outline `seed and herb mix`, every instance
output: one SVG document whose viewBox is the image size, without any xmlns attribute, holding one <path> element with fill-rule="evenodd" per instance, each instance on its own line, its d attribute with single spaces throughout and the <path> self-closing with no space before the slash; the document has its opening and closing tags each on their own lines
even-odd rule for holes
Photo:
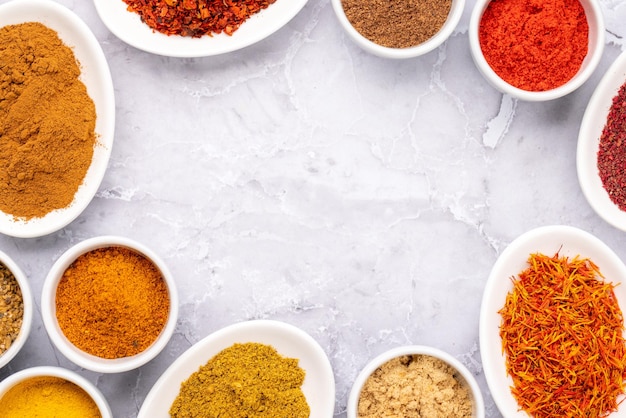
<svg viewBox="0 0 626 418">
<path fill-rule="evenodd" d="M 18 283 L 12 272 L 0 262 L 0 356 L 9 349 L 19 334 L 22 326 L 24 309 L 22 293 Z"/>
</svg>

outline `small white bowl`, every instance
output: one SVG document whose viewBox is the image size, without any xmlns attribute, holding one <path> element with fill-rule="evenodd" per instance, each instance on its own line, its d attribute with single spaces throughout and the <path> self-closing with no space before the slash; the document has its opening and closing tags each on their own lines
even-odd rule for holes
<svg viewBox="0 0 626 418">
<path fill-rule="evenodd" d="M 44 325 L 50 338 L 59 351 L 72 362 L 83 368 L 100 373 L 118 373 L 138 368 L 151 360 L 161 352 L 168 342 L 174 331 L 178 316 L 178 295 L 174 280 L 169 270 L 165 264 L 152 250 L 141 244 L 127 238 L 115 236 L 101 236 L 82 241 L 65 252 L 53 265 L 46 278 L 43 286 L 41 304 L 41 312 Z M 94 250 L 108 247 L 124 247 L 134 251 L 146 257 L 160 270 L 169 292 L 170 308 L 167 322 L 156 340 L 145 350 L 133 356 L 114 359 L 106 359 L 92 355 L 81 350 L 72 344 L 63 333 L 58 323 L 56 315 L 56 293 L 57 287 L 66 269 L 81 255 Z"/>
<path fill-rule="evenodd" d="M 43 366 L 39 367 L 34 367 L 22 370 L 11 375 L 5 379 L 0 384 L 0 398 L 14 386 L 22 382 L 33 378 L 42 377 L 57 377 L 73 383 L 82 388 L 93 400 L 99 409 L 102 418 L 112 418 L 112 413 L 110 407 L 102 393 L 98 390 L 96 386 L 83 377 L 72 371 L 58 367 Z"/>
<path fill-rule="evenodd" d="M 442 361 L 458 372 L 459 377 L 463 379 L 469 390 L 472 398 L 473 412 L 472 416 L 475 418 L 484 418 L 485 412 L 484 401 L 480 389 L 476 380 L 469 370 L 459 361 L 451 355 L 439 349 L 431 347 L 418 345 L 398 347 L 387 351 L 379 355 L 369 362 L 362 370 L 357 377 L 352 387 L 349 397 L 347 407 L 347 418 L 358 418 L 358 402 L 364 385 L 370 376 L 382 365 L 395 358 L 407 355 L 423 355 L 432 357 Z"/>
<path fill-rule="evenodd" d="M 469 37 L 470 49 L 475 65 L 490 84 L 501 92 L 524 101 L 548 101 L 562 97 L 574 91 L 588 80 L 600 62 L 604 48 L 605 33 L 605 24 L 600 6 L 596 0 L 579 0 L 586 14 L 589 29 L 588 44 L 588 52 L 577 74 L 565 84 L 554 89 L 545 91 L 529 91 L 520 89 L 511 85 L 505 81 L 490 67 L 482 53 L 479 41 L 479 25 L 485 10 L 492 0 L 477 0 L 471 14 L 469 28 Z"/>
<path fill-rule="evenodd" d="M 526 269 L 529 256 L 534 253 L 553 255 L 558 252 L 562 256 L 588 258 L 595 263 L 608 282 L 617 285 L 617 281 L 626 279 L 626 267 L 619 257 L 605 244 L 593 235 L 574 227 L 557 225 L 537 228 L 523 234 L 512 242 L 501 254 L 492 268 L 486 284 L 481 305 L 479 331 L 480 349 L 483 368 L 488 386 L 495 402 L 502 415 L 508 418 L 528 418 L 527 412 L 522 411 L 510 390 L 514 380 L 507 374 L 505 355 L 502 350 L 502 343 L 499 332 L 502 317 L 498 312 L 505 304 L 506 296 L 513 288 L 510 277 L 517 277 L 520 272 Z M 613 288 L 622 312 L 626 306 L 626 287 L 624 283 Z M 626 404 L 619 405 L 618 416 L 625 416 Z"/>
<path fill-rule="evenodd" d="M 71 48 L 80 64 L 81 72 L 80 79 L 85 85 L 89 95 L 94 102 L 96 110 L 96 122 L 95 129 L 97 140 L 91 164 L 81 185 L 75 194 L 73 202 L 66 208 L 55 210 L 42 217 L 28 220 L 15 220 L 11 214 L 0 212 L 0 233 L 15 237 L 26 238 L 40 237 L 60 230 L 79 216 L 92 200 L 100 185 L 106 171 L 113 143 L 115 119 L 115 104 L 113 84 L 107 61 L 98 41 L 85 22 L 67 8 L 53 1 L 45 0 L 14 0 L 0 5 L 0 27 L 29 22 L 38 22 L 56 31 L 63 42 Z"/>
<path fill-rule="evenodd" d="M 169 418 L 168 411 L 179 393 L 181 384 L 218 353 L 236 343 L 254 342 L 273 346 L 282 356 L 298 359 L 298 364 L 305 372 L 305 378 L 302 389 L 310 409 L 310 418 L 328 418 L 333 416 L 335 401 L 335 385 L 333 373 L 330 363 L 324 351 L 314 339 L 299 328 L 282 322 L 270 320 L 252 320 L 228 326 L 211 334 L 192 346 L 185 352 L 163 373 L 148 394 L 136 418 Z"/>
<path fill-rule="evenodd" d="M 465 0 L 452 0 L 450 12 L 444 24 L 436 34 L 428 40 L 416 46 L 405 48 L 391 48 L 380 45 L 370 40 L 358 32 L 352 25 L 346 16 L 341 0 L 331 0 L 334 11 L 340 24 L 350 38 L 360 47 L 364 50 L 372 54 L 383 58 L 398 59 L 404 59 L 411 58 L 423 55 L 435 49 L 448 39 L 456 27 L 462 16 L 465 4 Z"/>
<path fill-rule="evenodd" d="M 604 188 L 599 172 L 597 162 L 600 141 L 614 97 L 618 94 L 620 88 L 626 81 L 626 52 L 620 54 L 607 71 L 593 93 L 587 107 L 582 120 L 579 132 L 576 157 L 578 180 L 584 195 L 591 206 L 601 218 L 616 228 L 626 231 L 626 211 L 621 210 L 610 198 L 608 193 Z"/>
<path fill-rule="evenodd" d="M 34 303 L 32 293 L 26 276 L 16 263 L 4 252 L 0 251 L 0 263 L 4 265 L 14 276 L 20 288 L 23 302 L 23 315 L 21 329 L 17 337 L 9 348 L 4 353 L 0 355 L 0 369 L 8 363 L 15 357 L 22 348 L 29 336 L 32 323 L 34 308 Z"/>
</svg>

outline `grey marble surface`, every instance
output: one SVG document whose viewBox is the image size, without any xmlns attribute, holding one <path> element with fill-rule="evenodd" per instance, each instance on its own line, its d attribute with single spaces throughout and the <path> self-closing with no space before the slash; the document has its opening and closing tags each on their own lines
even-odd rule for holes
<svg viewBox="0 0 626 418">
<path fill-rule="evenodd" d="M 95 374 L 73 366 L 50 344 L 37 309 L 31 335 L 23 351 L 0 372 L 0 379 L 27 367 L 53 364 L 75 370 L 97 384 L 107 398 L 116 417 L 135 417 L 148 391 L 166 368 L 192 344 L 226 325 L 255 318 L 277 319 L 296 325 L 314 337 L 326 351 L 334 370 L 336 385 L 335 417 L 344 417 L 349 388 L 361 368 L 378 353 L 400 345 L 425 344 L 441 348 L 458 358 L 476 375 L 484 395 L 488 417 L 501 417 L 491 398 L 482 371 L 478 337 L 480 303 L 487 276 L 499 253 L 517 236 L 533 228 L 551 224 L 569 224 L 595 234 L 626 260 L 626 235 L 600 219 L 585 200 L 577 180 L 575 159 L 578 130 L 585 107 L 602 74 L 625 47 L 626 1 L 600 0 L 607 24 L 607 44 L 601 64 L 587 84 L 565 98 L 546 103 L 519 102 L 492 89 L 479 73 L 470 58 L 467 31 L 473 1 L 469 0 L 457 30 L 445 44 L 423 57 L 401 61 L 382 59 L 363 52 L 348 39 L 339 26 L 328 0 L 313 0 L 284 28 L 255 45 L 221 56 L 193 59 L 168 58 L 146 53 L 124 44 L 106 29 L 89 0 L 58 0 L 86 21 L 101 44 L 110 65 L 115 89 L 117 112 L 115 140 L 109 167 L 96 197 L 80 217 L 59 232 L 35 240 L 0 236 L 0 249 L 12 256 L 28 276 L 39 307 L 42 282 L 55 260 L 73 244 L 90 237 L 108 234 L 128 236 L 149 246 L 163 258 L 175 276 L 180 291 L 180 318 L 173 339 L 156 359 L 137 370 L 119 374 Z"/>
</svg>

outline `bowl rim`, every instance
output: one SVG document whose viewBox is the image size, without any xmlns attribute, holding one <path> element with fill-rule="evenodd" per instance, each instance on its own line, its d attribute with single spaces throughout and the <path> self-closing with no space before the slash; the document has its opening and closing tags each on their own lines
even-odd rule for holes
<svg viewBox="0 0 626 418">
<path fill-rule="evenodd" d="M 18 335 L 8 350 L 0 355 L 0 369 L 10 362 L 21 350 L 25 344 L 29 336 L 31 331 L 34 312 L 34 298 L 26 275 L 16 262 L 10 256 L 4 252 L 0 250 L 0 263 L 4 265 L 13 275 L 18 284 L 22 295 L 23 305 L 23 311 L 22 324 Z"/>
<path fill-rule="evenodd" d="M 451 7 L 445 22 L 435 35 L 421 44 L 405 48 L 393 48 L 380 45 L 370 40 L 358 32 L 352 25 L 348 19 L 343 8 L 342 0 L 331 0 L 332 7 L 338 20 L 345 31 L 352 40 L 354 42 L 365 51 L 382 58 L 399 59 L 404 59 L 417 57 L 432 51 L 441 45 L 450 37 L 457 26 L 462 16 L 465 6 L 465 0 L 452 0 Z"/>
<path fill-rule="evenodd" d="M 17 384 L 30 379 L 38 377 L 56 377 L 66 380 L 75 384 L 85 391 L 93 400 L 97 406 L 103 418 L 112 418 L 112 413 L 109 405 L 106 399 L 100 390 L 91 382 L 77 373 L 70 370 L 54 366 L 36 366 L 19 371 L 9 376 L 0 383 L 0 399 L 9 390 Z"/>
<path fill-rule="evenodd" d="M 358 402 L 363 386 L 372 373 L 382 365 L 395 358 L 405 355 L 426 355 L 443 361 L 457 371 L 461 375 L 470 391 L 472 397 L 473 405 L 474 417 L 481 418 L 485 417 L 485 409 L 483 396 L 479 386 L 475 378 L 469 370 L 457 358 L 441 349 L 435 347 L 423 345 L 408 345 L 393 348 L 383 352 L 372 359 L 363 367 L 357 376 L 350 390 L 347 407 L 347 418 L 358 418 Z"/>
<path fill-rule="evenodd" d="M 578 72 L 565 84 L 551 90 L 543 91 L 529 91 L 520 89 L 511 85 L 502 79 L 488 64 L 482 53 L 479 40 L 479 25 L 483 14 L 491 0 L 477 0 L 471 13 L 468 32 L 471 56 L 479 71 L 492 86 L 501 92 L 521 100 L 532 102 L 555 100 L 572 93 L 587 81 L 596 69 L 602 57 L 605 44 L 605 26 L 603 14 L 598 2 L 591 0 L 579 0 L 585 12 L 589 27 L 589 49 L 592 54 L 587 54 Z"/>
<path fill-rule="evenodd" d="M 41 300 L 41 312 L 44 326 L 51 340 L 56 347 L 64 356 L 77 365 L 86 369 L 101 373 L 118 373 L 135 369 L 147 363 L 159 354 L 169 341 L 175 329 L 178 318 L 178 293 L 175 282 L 171 273 L 167 266 L 157 254 L 143 244 L 126 237 L 110 235 L 105 235 L 84 240 L 72 246 L 61 255 L 51 268 L 44 281 Z M 114 359 L 105 359 L 84 352 L 77 348 L 65 337 L 56 320 L 56 307 L 55 302 L 57 286 L 63 274 L 72 262 L 81 255 L 93 250 L 107 247 L 125 247 L 142 255 L 152 262 L 160 271 L 168 290 L 170 302 L 170 310 L 166 324 L 157 338 L 150 346 L 143 351 L 132 356 Z"/>
</svg>

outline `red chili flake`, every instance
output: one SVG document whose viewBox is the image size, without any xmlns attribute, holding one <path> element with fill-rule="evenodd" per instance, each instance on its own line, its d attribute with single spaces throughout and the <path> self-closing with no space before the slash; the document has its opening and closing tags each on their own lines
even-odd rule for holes
<svg viewBox="0 0 626 418">
<path fill-rule="evenodd" d="M 128 10 L 139 14 L 143 22 L 155 30 L 168 35 L 176 35 L 194 37 L 210 36 L 214 34 L 225 33 L 230 36 L 252 15 L 266 8 L 277 0 L 124 0 L 128 5 Z"/>
<path fill-rule="evenodd" d="M 611 107 L 600 140 L 597 158 L 597 162 L 599 173 L 603 186 L 608 193 L 611 199 L 622 211 L 626 211 L 626 83 L 621 86 L 617 95 L 613 98 Z"/>
</svg>

